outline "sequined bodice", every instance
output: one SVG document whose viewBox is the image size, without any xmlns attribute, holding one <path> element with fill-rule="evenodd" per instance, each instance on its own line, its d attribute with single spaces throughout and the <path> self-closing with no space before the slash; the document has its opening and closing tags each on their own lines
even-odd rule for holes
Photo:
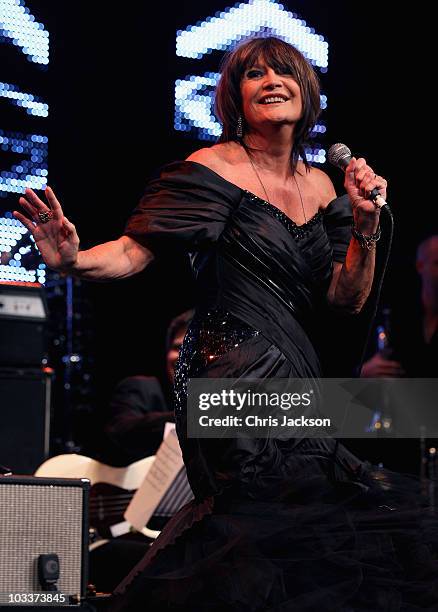
<svg viewBox="0 0 438 612">
<path fill-rule="evenodd" d="M 143 199 L 128 223 L 126 234 L 139 241 L 156 255 L 174 253 L 177 257 L 188 252 L 196 282 L 196 314 L 185 339 L 175 373 L 176 396 L 176 426 L 189 478 L 196 496 L 202 496 L 221 489 L 225 480 L 243 480 L 243 469 L 250 479 L 254 467 L 244 468 L 245 458 L 251 463 L 258 453 L 257 449 L 245 449 L 227 442 L 187 438 L 186 405 L 187 382 L 190 377 L 213 378 L 318 377 L 321 373 L 317 342 L 314 336 L 315 322 L 320 317 L 333 267 L 333 258 L 344 258 L 351 234 L 351 211 L 344 200 L 337 201 L 323 213 L 319 212 L 303 225 L 297 225 L 280 209 L 227 181 L 206 167 L 192 162 L 178 162 L 167 166 L 159 179 L 151 183 Z"/>
<path fill-rule="evenodd" d="M 293 357 L 303 349 L 309 353 L 308 364 L 296 365 L 296 369 L 311 375 L 317 372 L 318 360 L 303 326 L 315 305 L 315 298 L 319 290 L 316 280 L 325 282 L 330 269 L 330 258 L 320 267 L 319 262 L 327 242 L 322 223 L 324 217 L 320 211 L 300 227 L 279 209 L 251 193 L 244 190 L 240 205 L 234 213 L 214 250 L 194 257 L 192 261 L 200 289 L 201 303 L 189 328 L 180 353 L 175 375 L 176 400 L 175 404 L 177 425 L 180 438 L 185 437 L 186 417 L 187 381 L 192 377 L 203 377 L 213 364 L 248 341 L 262 335 Z M 259 245 L 255 239 L 258 233 L 263 239 Z M 320 246 L 313 249 L 314 243 Z"/>
<path fill-rule="evenodd" d="M 282 223 L 296 240 L 300 240 L 307 237 L 312 228 L 312 227 L 321 222 L 322 218 L 322 213 L 320 210 L 307 221 L 303 224 L 299 225 L 286 215 L 283 211 L 266 200 L 263 199 L 247 190 L 245 192 L 250 200 L 255 205 L 263 207 L 268 214 Z"/>
</svg>

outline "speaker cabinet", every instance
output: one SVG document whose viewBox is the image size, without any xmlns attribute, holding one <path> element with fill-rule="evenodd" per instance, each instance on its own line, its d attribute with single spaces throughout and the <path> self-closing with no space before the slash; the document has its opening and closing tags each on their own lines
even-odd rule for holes
<svg viewBox="0 0 438 612">
<path fill-rule="evenodd" d="M 50 446 L 50 415 L 51 375 L 40 369 L 25 369 L 4 368 L 0 370 L 0 464 L 9 467 L 14 474 L 33 474 L 38 466 L 49 456 Z"/>
<path fill-rule="evenodd" d="M 12 283 L 0 282 L 0 336 L 3 340 L 0 344 L 0 365 L 8 367 L 18 366 L 39 367 L 47 353 L 47 328 L 48 312 L 44 287 L 37 283 Z"/>
<path fill-rule="evenodd" d="M 59 560 L 59 576 L 55 585 L 57 591 L 67 596 L 70 603 L 78 603 L 85 597 L 87 582 L 88 528 L 88 505 L 89 481 L 85 479 L 62 479 L 13 476 L 0 476 L 0 606 L 10 602 L 10 594 L 54 593 L 43 588 L 38 567 L 42 560 L 49 559 L 49 571 L 54 558 Z M 41 602 L 33 605 L 44 606 Z M 15 600 L 15 606 L 19 605 L 19 601 Z M 57 606 L 51 609 L 64 609 Z"/>
</svg>

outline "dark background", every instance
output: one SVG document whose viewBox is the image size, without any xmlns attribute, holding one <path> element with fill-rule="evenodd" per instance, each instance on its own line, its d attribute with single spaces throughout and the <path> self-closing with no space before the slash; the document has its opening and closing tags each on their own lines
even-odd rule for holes
<svg viewBox="0 0 438 612">
<path fill-rule="evenodd" d="M 195 149 L 209 144 L 191 139 L 173 129 L 174 79 L 204 70 L 217 70 L 222 53 L 214 52 L 201 61 L 175 57 L 175 32 L 233 4 L 216 0 L 153 3 L 128 0 L 118 3 L 74 1 L 53 2 L 30 0 L 26 4 L 51 33 L 51 59 L 47 72 L 24 67 L 22 58 L 11 45 L 0 44 L 4 81 L 17 82 L 16 71 L 21 73 L 22 81 L 49 100 L 50 116 L 38 128 L 49 135 L 49 183 L 56 191 L 67 215 L 77 226 L 83 248 L 119 237 L 148 180 L 163 163 L 184 158 Z M 357 157 L 364 155 L 378 173 L 387 178 L 396 227 L 395 242 L 383 298 L 385 303 L 401 302 L 418 289 L 414 268 L 415 248 L 419 240 L 437 231 L 434 195 L 430 185 L 435 181 L 434 144 L 431 132 L 434 112 L 430 89 L 434 76 L 428 63 L 426 23 L 432 18 L 423 2 L 402 9 L 383 2 L 354 3 L 287 0 L 284 7 L 298 14 L 329 42 L 329 72 L 321 80 L 330 105 L 323 115 L 328 126 L 325 143 L 346 142 Z M 141 373 L 162 374 L 165 329 L 171 318 L 192 304 L 192 285 L 186 261 L 164 261 L 153 264 L 138 277 L 107 284 L 84 284 L 82 291 L 91 302 L 91 318 L 88 323 L 93 329 L 95 403 L 103 407 L 116 381 L 127 375 Z M 19 129 L 20 113 L 1 103 L 3 128 Z M 324 168 L 335 182 L 338 193 L 342 193 L 342 178 L 336 169 Z M 14 196 L 0 201 L 3 211 L 16 207 Z"/>
</svg>

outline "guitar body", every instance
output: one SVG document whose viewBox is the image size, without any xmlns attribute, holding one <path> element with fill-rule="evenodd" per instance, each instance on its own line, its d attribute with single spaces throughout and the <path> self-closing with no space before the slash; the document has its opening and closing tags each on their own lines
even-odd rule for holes
<svg viewBox="0 0 438 612">
<path fill-rule="evenodd" d="M 154 456 L 147 457 L 122 468 L 109 466 L 88 457 L 76 454 L 65 454 L 53 457 L 44 462 L 35 472 L 35 476 L 48 477 L 60 477 L 83 478 L 89 479 L 92 485 L 102 482 L 124 489 L 133 490 L 139 488 L 148 471 L 154 460 Z"/>
<path fill-rule="evenodd" d="M 124 521 L 124 513 L 135 492 L 140 486 L 155 458 L 154 456 L 144 458 L 124 468 L 108 466 L 88 457 L 75 454 L 66 454 L 53 457 L 44 462 L 35 472 L 35 476 L 45 477 L 86 478 L 91 482 L 89 517 L 90 526 L 94 528 L 102 538 L 112 538 L 111 527 Z"/>
<path fill-rule="evenodd" d="M 124 521 L 124 513 L 136 490 L 126 490 L 113 485 L 101 482 L 91 486 L 90 492 L 89 511 L 89 522 L 91 527 L 95 529 L 100 536 L 107 539 L 111 539 L 113 535 L 111 531 L 112 526 Z"/>
</svg>

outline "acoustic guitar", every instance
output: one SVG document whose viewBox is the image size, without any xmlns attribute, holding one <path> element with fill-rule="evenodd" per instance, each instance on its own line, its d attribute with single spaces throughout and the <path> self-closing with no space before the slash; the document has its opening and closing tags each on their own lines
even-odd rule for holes
<svg viewBox="0 0 438 612">
<path fill-rule="evenodd" d="M 64 454 L 48 459 L 35 471 L 35 476 L 46 477 L 88 478 L 91 484 L 90 493 L 89 521 L 91 527 L 95 529 L 101 538 L 110 538 L 115 536 L 114 526 L 125 523 L 123 516 L 135 492 L 139 488 L 156 456 L 147 457 L 122 468 L 109 466 L 88 457 L 76 454 Z"/>
</svg>

